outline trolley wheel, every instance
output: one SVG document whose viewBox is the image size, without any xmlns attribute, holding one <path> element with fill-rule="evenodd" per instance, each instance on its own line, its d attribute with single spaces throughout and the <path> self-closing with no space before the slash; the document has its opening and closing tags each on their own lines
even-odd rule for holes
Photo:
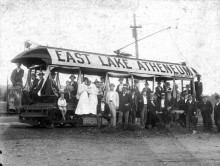
<svg viewBox="0 0 220 166">
<path fill-rule="evenodd" d="M 55 126 L 54 122 L 50 120 L 46 121 L 43 123 L 44 127 L 48 128 L 49 129 L 53 129 Z"/>
<path fill-rule="evenodd" d="M 76 127 L 76 123 L 70 123 L 71 127 L 75 127 L 74 128 Z"/>
<path fill-rule="evenodd" d="M 59 123 L 60 128 L 61 127 L 64 127 L 65 125 L 65 123 Z"/>
</svg>

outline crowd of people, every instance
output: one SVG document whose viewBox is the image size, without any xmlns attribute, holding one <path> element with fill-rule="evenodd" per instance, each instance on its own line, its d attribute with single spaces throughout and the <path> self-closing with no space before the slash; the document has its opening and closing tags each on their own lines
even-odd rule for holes
<svg viewBox="0 0 220 166">
<path fill-rule="evenodd" d="M 73 102 L 77 104 L 75 114 L 80 115 L 91 114 L 101 116 L 107 119 L 111 127 L 115 128 L 122 125 L 124 129 L 127 129 L 129 124 L 135 125 L 137 122 L 137 118 L 140 118 L 140 124 L 142 129 L 148 128 L 162 127 L 169 125 L 174 121 L 174 122 L 178 123 L 184 127 L 196 128 L 197 120 L 196 115 L 199 108 L 203 119 L 204 129 L 206 131 L 212 131 L 212 120 L 211 116 L 213 112 L 213 108 L 212 103 L 208 100 L 208 96 L 202 95 L 203 91 L 203 86 L 199 75 L 195 84 L 196 95 L 194 99 L 192 89 L 192 85 L 186 85 L 185 90 L 181 92 L 178 89 L 178 85 L 174 84 L 174 88 L 171 88 L 170 83 L 165 81 L 158 81 L 157 86 L 154 91 L 150 89 L 148 81 L 145 82 L 145 86 L 141 91 L 139 88 L 139 81 L 134 79 L 134 86 L 132 87 L 124 83 L 124 78 L 119 78 L 119 83 L 117 87 L 112 83 L 110 83 L 108 88 L 106 83 L 104 77 L 100 77 L 100 81 L 96 80 L 92 82 L 86 77 L 83 78 L 83 82 L 79 84 L 75 81 L 76 77 L 74 75 L 70 75 L 70 80 L 66 82 L 65 90 L 60 91 L 55 80 L 56 73 L 52 72 L 48 80 L 44 81 L 44 73 L 39 71 L 38 76 L 34 73 L 31 74 L 31 81 L 28 93 L 28 97 L 35 101 L 39 95 L 39 91 L 48 94 L 57 96 L 58 100 L 57 105 L 62 114 L 63 119 L 65 120 L 65 115 L 67 111 L 67 103 Z M 11 79 L 13 86 L 22 86 L 22 78 L 24 74 L 24 70 L 20 68 L 21 64 L 19 62 L 16 69 L 12 72 Z M 220 96 L 216 94 L 216 103 L 214 107 L 214 120 L 217 127 L 217 131 L 220 132 Z M 43 88 L 42 86 L 45 81 L 45 85 Z"/>
</svg>

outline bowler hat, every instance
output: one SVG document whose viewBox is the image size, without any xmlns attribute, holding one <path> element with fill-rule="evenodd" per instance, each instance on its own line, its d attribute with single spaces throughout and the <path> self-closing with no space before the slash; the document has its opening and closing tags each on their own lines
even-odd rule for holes
<svg viewBox="0 0 220 166">
<path fill-rule="evenodd" d="M 100 82 L 96 79 L 94 82 L 94 84 L 98 83 Z"/>
<path fill-rule="evenodd" d="M 125 80 L 123 78 L 118 78 L 120 79 L 117 81 L 123 80 L 121 81 Z"/>
<path fill-rule="evenodd" d="M 149 85 L 148 81 L 146 81 L 145 85 Z"/>
<path fill-rule="evenodd" d="M 69 78 L 73 78 L 71 77 L 76 78 L 75 75 L 71 74 Z"/>
<path fill-rule="evenodd" d="M 219 99 L 220 97 L 220 95 L 216 94 L 215 99 Z"/>
<path fill-rule="evenodd" d="M 42 72 L 39 72 L 38 75 L 46 75 Z"/>
<path fill-rule="evenodd" d="M 115 87 L 114 83 L 110 83 L 110 88 L 111 86 Z"/>
</svg>

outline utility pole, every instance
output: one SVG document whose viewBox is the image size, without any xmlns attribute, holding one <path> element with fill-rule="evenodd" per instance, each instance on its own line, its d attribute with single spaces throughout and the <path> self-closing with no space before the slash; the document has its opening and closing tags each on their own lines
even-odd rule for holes
<svg viewBox="0 0 220 166">
<path fill-rule="evenodd" d="M 133 36 L 135 39 L 135 44 L 136 58 L 139 58 L 138 43 L 138 37 L 137 32 L 137 28 L 142 28 L 142 26 L 136 26 L 136 14 L 133 15 L 134 21 L 134 25 L 129 27 L 132 28 L 132 32 Z"/>
</svg>

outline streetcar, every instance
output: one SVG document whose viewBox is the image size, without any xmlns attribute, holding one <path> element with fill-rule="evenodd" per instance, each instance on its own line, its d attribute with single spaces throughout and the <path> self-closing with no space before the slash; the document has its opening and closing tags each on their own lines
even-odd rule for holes
<svg viewBox="0 0 220 166">
<path fill-rule="evenodd" d="M 51 82 L 51 73 L 56 73 L 56 84 L 59 89 L 63 89 L 62 88 L 59 82 L 63 80 L 59 77 L 62 74 L 72 74 L 76 75 L 78 84 L 82 81 L 83 77 L 87 76 L 97 76 L 105 78 L 105 86 L 108 87 L 112 78 L 118 78 L 120 77 L 125 78 L 130 85 L 130 87 L 134 87 L 134 79 L 152 81 L 152 90 L 154 91 L 156 81 L 174 81 L 180 80 L 183 88 L 184 81 L 188 81 L 192 83 L 193 96 L 195 97 L 194 79 L 199 75 L 195 69 L 183 63 L 174 63 L 155 61 L 134 58 L 117 55 L 109 55 L 75 50 L 52 47 L 44 46 L 38 46 L 38 47 L 25 50 L 11 60 L 12 63 L 20 63 L 28 68 L 28 77 L 25 86 L 19 91 L 20 97 L 20 105 L 15 109 L 18 109 L 20 122 L 35 125 L 42 125 L 48 128 L 52 128 L 59 125 L 62 126 L 67 124 L 72 126 L 81 125 L 83 124 L 83 117 L 75 115 L 75 111 L 77 104 L 77 99 L 71 100 L 67 106 L 67 117 L 64 121 L 59 114 L 57 103 L 58 97 L 57 92 L 45 90 L 48 81 Z M 39 74 L 40 72 L 44 72 L 44 80 L 42 88 L 39 90 L 37 99 L 33 101 L 29 100 L 27 95 L 30 87 L 32 73 Z M 99 119 L 103 117 L 97 115 Z M 106 92 L 109 88 L 105 88 Z"/>
</svg>

